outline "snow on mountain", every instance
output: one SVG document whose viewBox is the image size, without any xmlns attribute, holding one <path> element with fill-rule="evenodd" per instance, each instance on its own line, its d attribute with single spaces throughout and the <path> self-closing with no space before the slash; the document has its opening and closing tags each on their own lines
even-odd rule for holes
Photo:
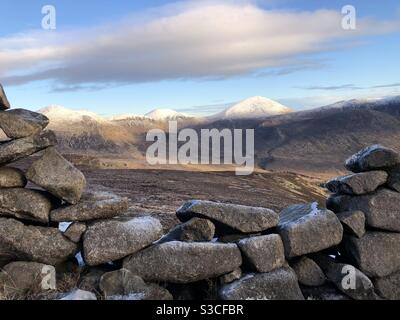
<svg viewBox="0 0 400 320">
<path fill-rule="evenodd" d="M 372 106 L 370 107 L 381 105 L 385 105 L 393 103 L 400 103 L 400 96 L 386 96 L 388 97 L 371 98 L 359 99 L 355 99 L 340 101 L 323 107 L 318 109 L 322 109 L 344 108 L 354 107 L 365 106 Z"/>
<path fill-rule="evenodd" d="M 49 118 L 53 122 L 75 122 L 87 120 L 89 118 L 96 121 L 101 122 L 105 121 L 105 119 L 93 112 L 88 111 L 84 110 L 74 110 L 68 109 L 64 107 L 55 105 L 52 105 L 45 108 L 39 110 L 38 112 L 43 114 Z"/>
<path fill-rule="evenodd" d="M 153 120 L 158 121 L 174 120 L 183 118 L 187 118 L 191 117 L 185 114 L 181 113 L 180 113 L 171 109 L 156 109 L 146 114 L 145 117 L 149 118 Z"/>
<path fill-rule="evenodd" d="M 223 119 L 251 119 L 262 118 L 277 115 L 289 113 L 293 111 L 293 110 L 277 102 L 270 99 L 263 97 L 258 96 L 249 98 L 240 102 L 220 113 L 212 117 L 214 118 Z"/>
</svg>

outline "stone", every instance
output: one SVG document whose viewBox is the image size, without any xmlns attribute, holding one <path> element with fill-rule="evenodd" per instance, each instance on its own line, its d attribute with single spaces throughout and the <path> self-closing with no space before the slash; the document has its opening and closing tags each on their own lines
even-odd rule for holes
<svg viewBox="0 0 400 320">
<path fill-rule="evenodd" d="M 151 217 L 132 218 L 126 218 L 97 221 L 88 226 L 88 228 L 83 237 L 83 254 L 86 264 L 90 266 L 94 266 L 109 262 L 118 260 L 128 256 L 148 246 L 161 237 L 163 230 L 159 220 Z"/>
<path fill-rule="evenodd" d="M 297 276 L 299 283 L 305 286 L 314 287 L 321 286 L 325 284 L 326 278 L 322 270 L 315 261 L 305 256 L 304 256 L 296 261 L 292 262 L 291 266 L 295 272 Z"/>
<path fill-rule="evenodd" d="M 382 298 L 390 300 L 400 300 L 400 272 L 397 272 L 392 274 L 385 277 L 380 278 L 376 278 L 373 280 L 375 287 L 376 291 Z"/>
<path fill-rule="evenodd" d="M 79 221 L 83 222 L 87 221 L 103 219 L 109 219 L 117 216 L 127 211 L 129 204 L 128 198 L 120 197 L 111 192 L 89 190 L 83 193 L 80 202 L 74 205 L 67 205 L 52 211 L 50 215 L 50 219 L 55 222 L 72 221 Z"/>
<path fill-rule="evenodd" d="M 231 283 L 236 280 L 238 280 L 242 277 L 243 273 L 241 268 L 238 268 L 233 271 L 219 277 L 219 283 L 222 285 L 226 284 Z"/>
<path fill-rule="evenodd" d="M 23 138 L 38 134 L 46 128 L 49 123 L 49 119 L 45 116 L 39 113 L 38 113 L 23 109 L 14 109 L 9 111 L 0 111 L 0 127 L 8 137 L 12 139 L 16 139 Z"/>
<path fill-rule="evenodd" d="M 308 204 L 294 205 L 283 210 L 280 215 L 280 219 L 278 227 L 278 231 L 284 244 L 286 257 L 291 258 L 320 251 L 331 247 L 337 245 L 341 242 L 343 234 L 343 228 L 337 216 L 331 211 L 319 208 L 317 203 Z"/>
<path fill-rule="evenodd" d="M 160 243 L 174 241 L 195 242 L 210 241 L 214 238 L 215 230 L 215 226 L 210 220 L 198 218 L 193 218 L 186 222 L 178 225 L 162 238 L 157 242 Z"/>
<path fill-rule="evenodd" d="M 86 180 L 82 172 L 76 168 L 53 148 L 48 148 L 40 159 L 33 163 L 25 175 L 30 181 L 46 190 L 55 196 L 71 204 L 75 204 L 79 202 L 86 185 Z"/>
<path fill-rule="evenodd" d="M 388 170 L 389 177 L 388 180 L 387 185 L 391 188 L 398 192 L 400 192 L 400 165 L 397 166 L 392 168 Z"/>
<path fill-rule="evenodd" d="M 18 298 L 21 298 L 28 293 L 33 294 L 56 289 L 56 272 L 54 267 L 52 266 L 34 262 L 23 262 L 19 261 L 8 264 L 3 268 L 0 284 L 0 291 L 6 296 Z"/>
<path fill-rule="evenodd" d="M 166 289 L 154 284 L 146 284 L 143 279 L 133 274 L 129 271 L 124 269 L 118 270 L 104 274 L 101 278 L 99 287 L 105 299 L 110 300 L 173 300 L 172 296 Z"/>
<path fill-rule="evenodd" d="M 80 277 L 78 284 L 78 289 L 95 293 L 100 293 L 100 286 L 99 288 L 101 278 L 105 273 L 114 271 L 116 270 L 109 265 L 101 265 L 103 266 L 86 268 L 81 272 Z"/>
<path fill-rule="evenodd" d="M 352 265 L 338 262 L 331 257 L 320 254 L 318 254 L 315 258 L 317 262 L 324 272 L 329 281 L 332 283 L 342 292 L 353 299 L 358 300 L 373 300 L 377 298 L 372 281 L 363 273 Z"/>
<path fill-rule="evenodd" d="M 227 228 L 231 231 L 238 231 L 244 233 L 254 233 L 263 231 L 275 227 L 277 224 L 279 219 L 277 213 L 267 208 L 243 206 L 239 205 L 219 203 L 208 201 L 202 201 L 194 200 L 185 203 L 177 212 L 177 216 L 180 221 L 185 222 L 195 217 L 210 219 L 212 221 L 216 224 L 217 229 L 222 229 L 221 233 L 225 233 Z"/>
<path fill-rule="evenodd" d="M 62 298 L 59 300 L 76 301 L 82 301 L 93 300 L 97 300 L 97 298 L 95 294 L 91 292 L 85 291 L 78 289 L 67 294 Z"/>
<path fill-rule="evenodd" d="M 365 172 L 349 175 L 342 177 L 338 177 L 331 180 L 326 184 L 327 189 L 332 192 L 337 194 L 360 195 L 366 194 L 370 193 L 374 191 L 380 186 L 386 183 L 388 178 L 388 174 L 384 171 L 368 171 L 370 172 Z"/>
<path fill-rule="evenodd" d="M 345 161 L 345 167 L 349 170 L 356 173 L 375 170 L 386 169 L 400 164 L 400 156 L 397 152 L 393 150 L 380 145 L 372 145 L 360 151 Z"/>
<path fill-rule="evenodd" d="M 340 291 L 334 285 L 330 283 L 323 284 L 325 285 L 314 287 L 304 286 L 300 286 L 302 292 L 306 299 L 307 300 L 311 300 L 332 301 L 345 301 L 352 300 L 348 296 L 344 294 Z"/>
<path fill-rule="evenodd" d="M 24 174 L 20 169 L 9 167 L 1 167 L 0 170 L 0 188 L 23 188 L 27 185 L 27 180 Z"/>
<path fill-rule="evenodd" d="M 70 241 L 56 228 L 24 225 L 23 223 L 13 219 L 0 218 L 0 248 L 5 248 L 5 250 L 0 249 L 0 255 L 2 251 L 8 252 L 8 257 L 16 260 L 37 262 L 52 265 L 56 265 L 75 255 L 77 251 L 77 244 Z"/>
<path fill-rule="evenodd" d="M 124 268 L 141 277 L 146 281 L 181 283 L 189 283 L 212 278 L 215 278 L 235 270 L 242 265 L 242 258 L 239 248 L 234 244 L 204 243 L 191 243 L 174 241 L 155 245 L 139 252 L 125 259 L 123 263 Z"/>
<path fill-rule="evenodd" d="M 10 109 L 10 104 L 8 100 L 2 85 L 0 83 L 0 110 L 5 110 Z"/>
<path fill-rule="evenodd" d="M 0 189 L 0 216 L 14 217 L 20 219 L 40 222 L 45 224 L 49 222 L 49 216 L 53 205 L 51 199 L 45 193 L 38 191 L 29 189 L 17 188 L 11 188 L 9 189 Z"/>
<path fill-rule="evenodd" d="M 337 196 L 331 196 L 327 201 L 327 207 L 335 212 L 356 211 L 362 211 L 365 216 L 367 226 L 373 227 L 379 229 L 391 231 L 400 231 L 400 206 L 398 205 L 400 202 L 400 193 L 387 189 L 380 189 L 374 193 L 360 196 L 349 196 L 345 195 Z"/>
<path fill-rule="evenodd" d="M 64 233 L 64 236 L 68 238 L 70 240 L 75 243 L 79 243 L 83 235 L 87 229 L 87 227 L 85 223 L 75 222 L 71 224 Z"/>
<path fill-rule="evenodd" d="M 219 292 L 220 298 L 223 300 L 305 300 L 299 286 L 295 272 L 291 268 L 284 267 L 268 273 L 249 274 L 238 280 L 232 283 L 222 286 Z"/>
<path fill-rule="evenodd" d="M 338 217 L 344 228 L 344 231 L 359 238 L 363 237 L 366 231 L 365 226 L 365 216 L 363 212 L 361 211 L 345 211 L 347 212 L 342 212 L 337 214 Z"/>
<path fill-rule="evenodd" d="M 374 232 L 368 232 L 360 239 L 350 236 L 346 236 L 344 240 L 344 247 L 348 256 L 353 257 L 357 267 L 369 277 L 385 277 L 400 270 L 400 234 L 396 233 Z"/>
<path fill-rule="evenodd" d="M 0 143 L 0 165 L 4 165 L 27 157 L 49 147 L 57 145 L 57 140 L 55 134 L 51 131 L 44 131 L 37 135 L 31 136 L 24 138 L 9 141 Z"/>
<path fill-rule="evenodd" d="M 263 273 L 272 271 L 283 266 L 285 262 L 284 246 L 281 239 L 279 235 L 275 234 L 249 238 L 239 241 L 238 245 L 243 255 L 251 270 L 254 271 Z"/>
</svg>

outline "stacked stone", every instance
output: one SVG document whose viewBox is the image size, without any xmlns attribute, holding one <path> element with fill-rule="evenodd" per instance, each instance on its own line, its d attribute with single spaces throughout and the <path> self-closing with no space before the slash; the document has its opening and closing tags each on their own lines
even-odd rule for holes
<svg viewBox="0 0 400 320">
<path fill-rule="evenodd" d="M 345 236 L 340 248 L 340 252 L 342 259 L 356 266 L 358 274 L 363 274 L 364 283 L 369 282 L 370 290 L 374 290 L 381 298 L 390 299 L 400 299 L 400 171 L 400 155 L 393 150 L 379 145 L 373 145 L 362 150 L 347 160 L 345 164 L 346 168 L 354 173 L 350 175 L 333 179 L 327 183 L 327 188 L 334 193 L 327 201 L 327 207 L 336 212 L 345 229 Z"/>
</svg>

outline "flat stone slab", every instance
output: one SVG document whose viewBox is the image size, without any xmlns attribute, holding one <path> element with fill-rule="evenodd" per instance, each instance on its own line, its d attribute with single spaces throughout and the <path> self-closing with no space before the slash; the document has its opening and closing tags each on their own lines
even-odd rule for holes
<svg viewBox="0 0 400 320">
<path fill-rule="evenodd" d="M 387 189 L 380 189 L 374 193 L 355 197 L 346 195 L 336 196 L 331 196 L 327 202 L 327 207 L 335 212 L 356 211 L 362 211 L 365 216 L 367 225 L 375 228 L 392 231 L 400 231 L 400 193 Z"/>
<path fill-rule="evenodd" d="M 204 243 L 191 243 L 174 241 L 161 244 L 157 244 L 144 250 L 140 251 L 124 260 L 123 267 L 147 281 L 179 283 L 189 283 L 212 278 L 215 278 L 233 271 L 242 265 L 242 257 L 239 248 L 234 244 Z"/>
<path fill-rule="evenodd" d="M 400 164 L 400 155 L 395 151 L 393 149 L 387 148 L 381 145 L 372 145 L 360 151 L 345 161 L 345 167 L 349 170 L 356 173 L 374 170 L 386 169 Z"/>
<path fill-rule="evenodd" d="M 38 134 L 47 127 L 49 123 L 49 119 L 45 116 L 39 113 L 38 113 L 23 109 L 12 109 L 14 110 L 0 112 L 0 127 L 9 138 L 13 139 L 17 139 L 26 137 Z"/>
<path fill-rule="evenodd" d="M 400 271 L 400 234 L 396 233 L 374 232 L 368 232 L 360 239 L 346 235 L 344 242 L 345 249 L 348 255 L 354 259 L 358 268 L 368 276 L 373 277 L 384 277 L 396 272 Z"/>
<path fill-rule="evenodd" d="M 299 286 L 295 272 L 290 268 L 284 267 L 268 273 L 249 274 L 238 280 L 229 284 L 225 285 L 220 289 L 219 293 L 221 300 L 305 300 Z"/>
<path fill-rule="evenodd" d="M 87 227 L 85 223 L 78 222 L 74 222 L 67 228 L 63 234 L 66 237 L 70 240 L 75 243 L 79 243 L 82 238 L 83 235 L 87 229 Z"/>
<path fill-rule="evenodd" d="M 246 261 L 250 268 L 254 271 L 265 273 L 274 270 L 283 266 L 285 262 L 285 258 L 284 247 L 280 236 L 276 234 L 247 238 L 239 241 L 238 245 Z"/>
<path fill-rule="evenodd" d="M 337 214 L 337 215 L 343 226 L 345 232 L 355 236 L 359 238 L 363 237 L 366 231 L 365 224 L 365 216 L 363 212 L 361 211 L 349 211 L 345 212 L 342 212 Z"/>
<path fill-rule="evenodd" d="M 5 93 L 3 86 L 0 83 L 0 110 L 5 110 L 10 109 L 10 104 Z"/>
<path fill-rule="evenodd" d="M 24 173 L 20 169 L 9 167 L 1 167 L 0 170 L 0 188 L 23 188 L 27 185 L 27 180 Z"/>
<path fill-rule="evenodd" d="M 37 135 L 19 139 L 13 140 L 6 142 L 0 143 L 0 165 L 4 165 L 27 157 L 49 147 L 57 145 L 57 140 L 55 134 L 51 131 L 47 130 Z"/>
<path fill-rule="evenodd" d="M 388 178 L 388 174 L 384 171 L 369 171 L 371 172 L 366 172 L 349 175 L 342 177 L 338 177 L 331 180 L 326 184 L 327 189 L 332 192 L 337 194 L 360 195 L 366 194 L 370 193 L 374 191 L 380 186 L 386 183 Z"/>
<path fill-rule="evenodd" d="M 180 221 L 185 222 L 195 217 L 210 219 L 216 224 L 217 229 L 222 229 L 224 227 L 244 233 L 254 233 L 267 230 L 276 226 L 279 219 L 277 213 L 267 208 L 243 206 L 239 205 L 219 203 L 208 201 L 202 201 L 194 200 L 186 203 L 177 211 L 177 216 Z"/>
<path fill-rule="evenodd" d="M 25 175 L 30 181 L 46 190 L 55 196 L 71 204 L 75 204 L 78 203 L 86 186 L 86 180 L 82 172 L 76 168 L 73 164 L 66 160 L 62 155 L 57 152 L 55 148 L 48 148 L 40 159 L 33 163 Z"/>
<path fill-rule="evenodd" d="M 128 256 L 148 246 L 158 239 L 162 236 L 162 226 L 157 219 L 150 217 L 141 217 L 143 218 L 123 219 L 117 219 L 105 220 L 94 222 L 88 226 L 88 228 L 83 237 L 83 254 L 85 262 L 90 266 L 94 266 L 109 262 L 118 260 Z"/>
<path fill-rule="evenodd" d="M 315 261 L 305 256 L 304 256 L 299 259 L 291 263 L 291 266 L 295 272 L 298 278 L 299 283 L 306 286 L 312 287 L 316 287 L 324 285 L 326 281 L 326 278 L 322 270 Z"/>
<path fill-rule="evenodd" d="M 90 190 L 83 193 L 80 202 L 74 205 L 67 205 L 52 211 L 50 216 L 52 221 L 57 222 L 67 222 L 78 221 L 82 222 L 103 219 L 109 219 L 117 216 L 125 212 L 129 207 L 129 202 L 128 198 L 120 197 L 111 192 L 101 191 L 94 191 Z"/>
<path fill-rule="evenodd" d="M 10 260 L 9 262 L 17 260 L 22 261 L 29 261 L 52 265 L 55 265 L 65 261 L 69 258 L 74 256 L 78 249 L 77 244 L 70 241 L 56 228 L 24 225 L 23 223 L 13 219 L 0 218 L 0 257 L 2 252 L 8 252 L 6 259 Z M 2 248 L 7 250 L 2 250 Z"/>
<path fill-rule="evenodd" d="M 19 219 L 35 221 L 45 224 L 49 222 L 49 217 L 52 206 L 51 199 L 42 192 L 30 189 L 16 188 L 10 188 L 6 189 L 0 189 L 0 216 L 13 217 Z"/>
<path fill-rule="evenodd" d="M 337 216 L 331 211 L 319 208 L 317 203 L 308 204 L 294 205 L 283 210 L 280 215 L 280 221 L 278 227 L 278 231 L 283 241 L 285 248 L 285 253 L 287 258 L 291 258 L 304 255 L 310 253 L 318 252 L 331 247 L 337 245 L 341 242 L 343 234 L 343 228 Z"/>
</svg>

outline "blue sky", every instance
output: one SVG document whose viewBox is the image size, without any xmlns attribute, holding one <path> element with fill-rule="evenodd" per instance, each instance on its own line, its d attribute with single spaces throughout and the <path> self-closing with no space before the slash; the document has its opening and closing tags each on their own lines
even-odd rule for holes
<svg viewBox="0 0 400 320">
<path fill-rule="evenodd" d="M 2 0 L 2 12 L 6 12 L 0 23 L 0 82 L 4 83 L 9 99 L 14 106 L 35 110 L 51 104 L 56 104 L 75 109 L 85 109 L 106 115 L 126 113 L 145 113 L 157 108 L 170 108 L 191 113 L 206 114 L 217 112 L 227 104 L 258 95 L 269 97 L 297 109 L 319 106 L 344 99 L 400 94 L 400 65 L 398 56 L 400 51 L 400 3 L 396 1 L 348 1 L 256 0 L 207 1 L 200 0 L 177 2 L 157 0 L 138 1 L 114 0 L 112 4 L 95 0 L 75 1 Z M 341 8 L 349 3 L 357 9 L 357 30 L 344 30 L 341 26 Z M 53 4 L 57 13 L 57 29 L 50 31 L 41 29 L 42 5 Z"/>
</svg>

